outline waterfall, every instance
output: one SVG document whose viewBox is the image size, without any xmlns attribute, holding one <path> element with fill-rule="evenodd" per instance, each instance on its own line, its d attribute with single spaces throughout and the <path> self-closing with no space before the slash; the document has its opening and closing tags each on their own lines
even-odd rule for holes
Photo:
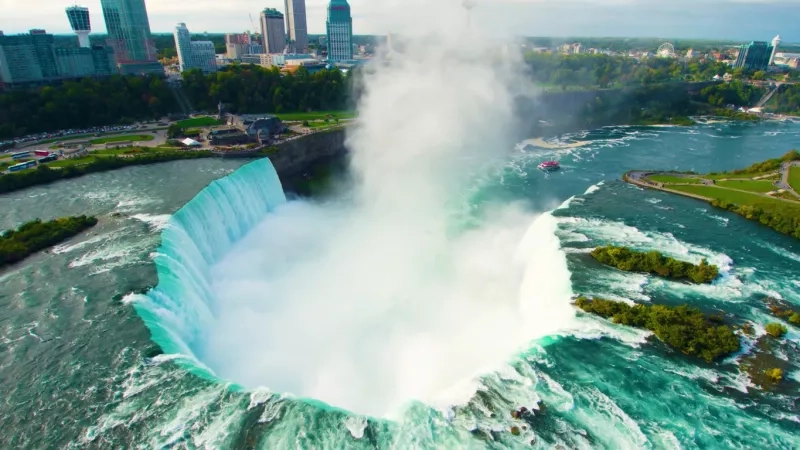
<svg viewBox="0 0 800 450">
<path fill-rule="evenodd" d="M 216 305 L 211 298 L 209 270 L 235 243 L 243 237 L 268 213 L 287 201 L 276 171 L 267 157 L 241 167 L 232 174 L 210 184 L 188 203 L 173 215 L 162 234 L 162 241 L 154 259 L 158 276 L 158 285 L 145 295 L 136 299 L 135 308 L 151 332 L 152 338 L 166 354 L 182 354 L 199 368 L 201 372 L 208 371 L 197 359 L 193 350 L 204 341 L 203 330 L 213 319 Z"/>
</svg>

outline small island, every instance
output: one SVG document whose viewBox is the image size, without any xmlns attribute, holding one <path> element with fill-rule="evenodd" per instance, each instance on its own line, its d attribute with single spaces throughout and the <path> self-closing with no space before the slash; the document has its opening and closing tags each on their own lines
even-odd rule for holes
<svg viewBox="0 0 800 450">
<path fill-rule="evenodd" d="M 800 239 L 800 152 L 792 150 L 782 156 L 754 164 L 746 168 L 727 172 L 706 174 L 648 171 L 631 171 L 622 176 L 625 181 L 642 187 L 660 190 L 709 202 L 712 206 L 730 211 L 780 232 Z"/>
<path fill-rule="evenodd" d="M 718 267 L 710 264 L 704 259 L 697 265 L 668 257 L 657 251 L 639 252 L 623 247 L 609 246 L 595 248 L 590 254 L 600 263 L 611 266 L 623 271 L 655 274 L 663 278 L 698 283 L 711 283 L 719 274 Z"/>
<path fill-rule="evenodd" d="M 93 216 L 80 216 L 61 218 L 46 222 L 43 222 L 39 219 L 25 223 L 15 230 L 8 230 L 0 234 L 0 267 L 15 263 L 34 253 L 62 242 L 97 224 L 98 220 Z"/>
<path fill-rule="evenodd" d="M 705 315 L 697 309 L 684 305 L 676 307 L 670 307 L 662 305 L 646 305 L 638 304 L 631 306 L 623 302 L 594 298 L 578 297 L 574 304 L 584 311 L 611 320 L 615 323 L 650 330 L 661 341 L 685 354 L 701 358 L 707 362 L 712 362 L 736 352 L 740 349 L 740 341 L 732 328 L 721 323 L 718 318 Z"/>
</svg>

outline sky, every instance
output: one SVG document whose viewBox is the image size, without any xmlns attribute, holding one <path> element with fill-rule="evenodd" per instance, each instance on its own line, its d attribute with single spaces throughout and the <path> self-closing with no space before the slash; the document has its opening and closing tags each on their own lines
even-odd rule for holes
<svg viewBox="0 0 800 450">
<path fill-rule="evenodd" d="M 477 0 L 472 19 L 495 35 L 538 36 L 605 36 L 724 39 L 747 41 L 752 40 L 769 40 L 778 33 L 787 42 L 800 42 L 800 0 Z M 251 0 L 146 0 L 152 32 L 171 32 L 176 23 L 184 21 L 192 32 L 239 32 L 252 29 L 249 14 L 257 21 L 259 10 L 269 6 L 284 11 L 283 0 L 263 0 L 259 5 Z M 73 1 L 51 0 L 0 0 L 0 29 L 6 33 L 24 32 L 32 28 L 43 28 L 52 33 L 65 33 L 70 31 L 64 10 Z M 398 28 L 396 11 L 401 10 L 424 14 L 431 3 L 459 3 L 463 0 L 350 0 L 355 34 L 385 34 Z M 310 34 L 324 34 L 327 0 L 306 0 L 308 24 Z M 78 0 L 78 4 L 89 7 L 94 31 L 104 33 L 105 29 L 99 0 Z"/>
</svg>

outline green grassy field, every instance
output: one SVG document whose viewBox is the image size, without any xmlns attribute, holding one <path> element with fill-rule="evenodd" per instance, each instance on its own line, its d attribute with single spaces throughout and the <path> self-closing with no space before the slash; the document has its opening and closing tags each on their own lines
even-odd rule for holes
<svg viewBox="0 0 800 450">
<path fill-rule="evenodd" d="M 97 159 L 93 156 L 86 156 L 86 157 L 67 159 L 63 159 L 47 163 L 48 167 L 57 167 L 62 168 L 71 166 L 87 164 L 95 161 Z"/>
<path fill-rule="evenodd" d="M 130 141 L 134 142 L 145 141 L 149 141 L 154 140 L 154 135 L 124 135 L 122 136 L 111 136 L 111 137 L 95 139 L 90 141 L 91 144 L 95 145 L 118 142 L 126 142 Z"/>
<path fill-rule="evenodd" d="M 777 173 L 774 171 L 767 172 L 763 172 L 750 174 L 714 174 L 702 175 L 701 177 L 706 179 L 713 180 L 729 179 L 730 180 L 750 180 L 754 178 L 769 175 L 773 175 Z"/>
<path fill-rule="evenodd" d="M 795 192 L 800 193 L 800 166 L 794 166 L 790 168 L 789 175 L 789 184 Z"/>
<path fill-rule="evenodd" d="M 682 177 L 670 175 L 651 175 L 653 176 L 646 177 L 655 182 L 666 183 L 673 183 L 694 184 L 698 184 L 702 182 L 696 178 Z"/>
<path fill-rule="evenodd" d="M 697 195 L 712 199 L 716 199 L 730 203 L 741 205 L 746 205 L 757 206 L 767 211 L 778 212 L 788 208 L 800 212 L 800 202 L 793 204 L 789 202 L 759 195 L 735 191 L 718 187 L 708 186 L 669 186 L 670 189 Z"/>
<path fill-rule="evenodd" d="M 325 119 L 327 116 L 331 116 L 331 118 L 348 119 L 356 117 L 356 113 L 353 111 L 322 111 L 318 112 L 298 113 L 289 113 L 275 114 L 281 121 L 303 121 L 308 120 L 308 121 Z"/>
<path fill-rule="evenodd" d="M 184 120 L 177 122 L 177 125 L 182 129 L 214 126 L 223 124 L 223 122 L 215 118 L 211 117 L 198 117 Z"/>
<path fill-rule="evenodd" d="M 749 191 L 759 193 L 765 193 L 774 191 L 778 189 L 770 181 L 754 180 L 747 180 L 733 181 L 729 180 L 727 181 L 717 181 L 715 185 L 722 187 Z"/>
</svg>

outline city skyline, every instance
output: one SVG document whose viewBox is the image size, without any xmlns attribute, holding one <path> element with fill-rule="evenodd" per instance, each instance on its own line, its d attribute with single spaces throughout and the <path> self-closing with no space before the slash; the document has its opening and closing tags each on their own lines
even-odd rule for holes
<svg viewBox="0 0 800 450">
<path fill-rule="evenodd" d="M 742 41 L 769 40 L 779 32 L 785 43 L 800 43 L 800 27 L 796 26 L 796 17 L 800 16 L 800 2 L 781 0 L 679 0 L 648 2 L 641 0 L 499 0 L 491 2 L 477 1 L 476 14 L 480 14 L 490 33 L 526 36 L 548 36 L 559 37 L 580 36 L 653 37 L 699 39 L 721 39 Z M 275 8 L 287 15 L 284 0 L 270 0 L 256 6 L 244 0 L 231 0 L 223 9 L 209 0 L 199 0 L 189 5 L 150 0 L 147 4 L 152 33 L 170 33 L 177 22 L 191 22 L 197 33 L 208 32 L 217 33 L 253 31 L 248 15 L 256 16 L 264 7 Z M 30 0 L 23 4 L 4 5 L 4 20 L 0 24 L 0 29 L 7 33 L 23 33 L 32 28 L 43 28 L 58 35 L 72 32 L 63 18 L 64 7 L 70 4 L 45 0 Z M 352 0 L 353 26 L 360 34 L 384 34 L 396 28 L 391 8 L 378 1 Z M 306 0 L 308 34 L 325 35 L 327 0 Z M 89 7 L 95 33 L 105 33 L 106 28 L 100 7 L 100 0 L 87 0 L 79 3 Z M 424 3 L 420 0 L 411 0 L 403 4 L 407 7 Z"/>
</svg>

